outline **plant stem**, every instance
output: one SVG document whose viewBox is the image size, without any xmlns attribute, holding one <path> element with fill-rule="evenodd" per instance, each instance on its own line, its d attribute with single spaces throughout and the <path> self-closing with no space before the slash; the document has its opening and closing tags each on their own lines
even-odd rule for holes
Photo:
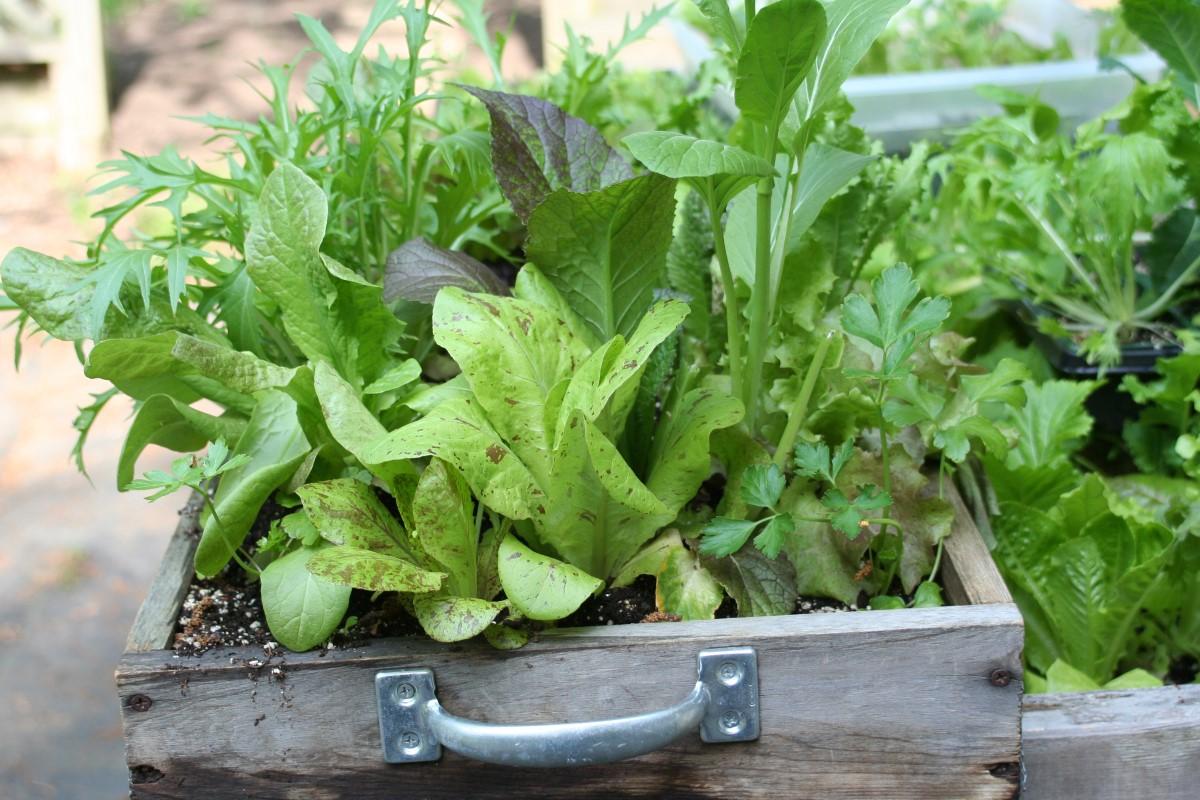
<svg viewBox="0 0 1200 800">
<path fill-rule="evenodd" d="M 1053 225 L 1021 198 L 1017 195 L 1017 202 L 1022 211 L 1030 218 L 1055 246 L 1071 268 L 1092 293 L 1100 295 L 1100 290 Z"/>
<path fill-rule="evenodd" d="M 744 6 L 745 20 L 747 31 L 748 31 L 756 12 L 756 4 L 755 0 L 745 0 Z"/>
<path fill-rule="evenodd" d="M 1200 268 L 1200 259 L 1199 257 L 1186 268 L 1155 302 L 1135 314 L 1135 318 L 1151 320 L 1162 312 L 1178 292 L 1195 274 Z"/>
<path fill-rule="evenodd" d="M 729 261 L 721 219 L 720 210 L 715 207 L 715 202 L 709 201 L 711 227 L 714 239 L 714 247 L 719 265 L 724 299 L 727 334 L 727 347 L 733 395 L 740 398 L 743 396 L 742 371 L 741 334 L 739 330 L 739 311 L 737 303 L 736 288 Z"/>
<path fill-rule="evenodd" d="M 816 383 L 821 372 L 831 344 L 837 335 L 837 331 L 829 331 L 822 339 L 806 373 L 801 389 L 790 410 L 786 426 L 778 444 L 774 457 L 774 463 L 782 468 L 790 454 L 801 426 L 806 419 L 808 408 Z"/>
<path fill-rule="evenodd" d="M 771 202 L 773 190 L 773 181 L 770 177 L 759 180 L 757 191 L 755 266 L 755 276 L 751 294 L 750 337 L 746 373 L 748 377 L 744 388 L 743 401 L 746 407 L 746 418 L 749 429 L 753 433 L 757 426 L 763 367 L 770 316 Z M 773 145 L 767 144 L 767 151 L 773 151 Z"/>
</svg>

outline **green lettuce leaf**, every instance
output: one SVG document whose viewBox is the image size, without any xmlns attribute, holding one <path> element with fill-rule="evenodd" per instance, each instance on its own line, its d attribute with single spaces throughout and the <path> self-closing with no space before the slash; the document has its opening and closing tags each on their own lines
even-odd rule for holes
<svg viewBox="0 0 1200 800">
<path fill-rule="evenodd" d="M 272 562 L 263 570 L 261 578 L 261 597 L 265 616 L 272 635 L 283 645 L 298 652 L 310 649 L 325 641 L 337 628 L 347 610 L 351 591 L 349 587 L 330 582 L 310 572 L 308 568 L 310 559 L 319 552 L 311 548 L 300 548 Z"/>
</svg>

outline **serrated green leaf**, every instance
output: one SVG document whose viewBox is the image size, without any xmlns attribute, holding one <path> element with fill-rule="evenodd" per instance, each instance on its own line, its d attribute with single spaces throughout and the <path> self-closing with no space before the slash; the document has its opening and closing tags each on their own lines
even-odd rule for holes
<svg viewBox="0 0 1200 800">
<path fill-rule="evenodd" d="M 740 550 L 749 539 L 757 526 L 757 522 L 721 517 L 716 517 L 704 526 L 699 550 L 702 554 L 717 557 L 728 556 Z"/>
<path fill-rule="evenodd" d="M 563 189 L 553 192 L 530 214 L 529 237 L 526 247 L 527 258 L 535 263 L 600 342 L 619 334 L 629 337 L 652 302 L 652 290 L 661 284 L 667 250 L 671 241 L 674 213 L 674 180 L 651 173 L 584 194 Z"/>
<path fill-rule="evenodd" d="M 760 532 L 755 536 L 754 546 L 768 558 L 775 560 L 786 545 L 788 540 L 795 531 L 796 525 L 790 514 L 784 513 L 770 519 Z"/>
<path fill-rule="evenodd" d="M 134 476 L 137 460 L 146 447 L 152 444 L 183 453 L 199 451 L 207 443 L 223 440 L 236 441 L 245 429 L 246 421 L 235 417 L 217 417 L 204 413 L 164 395 L 154 395 L 140 405 L 127 432 L 118 462 L 116 477 L 118 490 L 126 488 Z"/>
<path fill-rule="evenodd" d="M 772 508 L 778 503 L 786 482 L 782 469 L 773 463 L 766 465 L 751 465 L 745 470 L 741 486 L 741 497 L 749 505 L 767 509 Z"/>
</svg>

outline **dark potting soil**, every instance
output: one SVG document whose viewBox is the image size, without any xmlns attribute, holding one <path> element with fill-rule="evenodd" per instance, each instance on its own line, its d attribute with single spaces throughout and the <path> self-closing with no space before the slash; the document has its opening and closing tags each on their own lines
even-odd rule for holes
<svg viewBox="0 0 1200 800">
<path fill-rule="evenodd" d="M 1190 655 L 1183 655 L 1173 661 L 1166 676 L 1166 682 L 1172 684 L 1183 685 L 1195 682 L 1200 678 L 1200 660 Z"/>
<path fill-rule="evenodd" d="M 232 561 L 217 577 L 193 580 L 183 603 L 173 648 L 178 656 L 194 656 L 216 648 L 262 647 L 266 660 L 253 659 L 246 664 L 260 669 L 285 650 L 271 637 L 261 605 L 258 583 Z M 361 647 L 372 639 L 424 635 L 419 624 L 393 592 L 375 597 L 373 592 L 353 590 L 344 627 L 332 636 L 325 649 Z M 657 609 L 655 578 L 643 575 L 627 587 L 614 587 L 588 599 L 576 612 L 559 623 L 558 627 L 580 627 L 680 621 L 679 617 Z M 244 545 L 248 549 L 268 533 L 272 522 L 293 511 L 268 500 L 253 525 Z M 821 598 L 798 598 L 793 614 L 801 614 L 855 611 L 859 607 Z M 737 617 L 735 601 L 727 597 L 715 613 L 717 619 Z M 386 492 L 378 492 L 381 500 L 396 514 L 395 503 Z M 707 488 L 718 496 L 723 487 L 716 484 Z"/>
</svg>

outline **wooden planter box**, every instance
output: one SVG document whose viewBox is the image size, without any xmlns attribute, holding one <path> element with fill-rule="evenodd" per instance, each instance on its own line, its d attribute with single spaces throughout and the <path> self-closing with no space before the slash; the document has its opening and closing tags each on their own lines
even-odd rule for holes
<svg viewBox="0 0 1200 800">
<path fill-rule="evenodd" d="M 168 648 L 191 575 L 196 510 L 184 514 L 116 672 L 133 798 L 236 797 L 339 798 L 626 797 L 1011 798 L 1019 783 L 1022 622 L 968 514 L 957 497 L 958 529 L 947 541 L 944 580 L 952 607 L 555 630 L 517 651 L 499 652 L 479 642 L 450 646 L 419 639 L 382 639 L 357 649 L 281 654 L 260 667 L 247 662 L 264 658 L 261 648 L 219 648 L 198 657 L 178 657 Z M 702 648 L 744 646 L 757 649 L 761 737 L 755 742 L 704 745 L 694 733 L 655 753 L 611 765 L 547 769 L 486 766 L 445 750 L 439 762 L 389 765 L 383 759 L 374 678 L 380 670 L 427 667 L 434 671 L 439 701 L 452 713 L 480 721 L 523 724 L 594 720 L 646 713 L 680 701 L 696 681 L 696 657 Z"/>
<path fill-rule="evenodd" d="M 1127 798 L 1153 798 L 1157 800 L 1194 800 L 1200 793 L 1200 684 L 1135 690 L 1038 695 L 1025 698 L 1023 722 L 1023 800 L 1123 800 Z"/>
</svg>

